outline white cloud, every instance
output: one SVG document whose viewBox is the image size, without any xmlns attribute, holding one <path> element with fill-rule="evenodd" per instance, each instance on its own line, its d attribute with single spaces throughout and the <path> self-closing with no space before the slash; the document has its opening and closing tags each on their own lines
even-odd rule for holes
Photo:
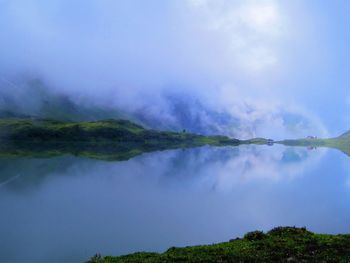
<svg viewBox="0 0 350 263">
<path fill-rule="evenodd" d="M 230 113 L 232 117 L 240 120 L 240 127 L 219 130 L 223 133 L 242 137 L 261 136 L 276 137 L 261 127 L 274 127 L 273 130 L 285 131 L 283 116 L 284 112 L 301 112 L 291 108 L 290 93 L 296 92 L 273 81 L 283 74 L 287 75 L 281 56 L 289 51 L 284 46 L 290 12 L 284 3 L 273 0 L 222 0 L 150 1 L 145 4 L 141 0 L 133 1 L 78 1 L 73 5 L 84 4 L 83 10 L 72 8 L 71 1 L 55 0 L 44 2 L 37 0 L 27 1 L 14 0 L 0 9 L 0 33 L 2 41 L 0 68 L 0 74 L 4 75 L 2 68 L 13 68 L 14 73 L 33 72 L 47 80 L 48 85 L 80 102 L 118 107 L 131 112 L 148 108 L 148 114 L 156 116 L 165 123 L 178 121 L 169 113 L 167 104 L 162 97 L 175 90 L 197 100 L 215 110 Z M 213 119 L 201 114 L 212 125 L 220 125 Z"/>
<path fill-rule="evenodd" d="M 283 28 L 287 26 L 285 22 L 281 17 L 281 11 L 276 1 L 258 1 L 250 0 L 246 1 L 212 0 L 189 0 L 190 5 L 198 19 L 203 30 L 214 32 L 226 42 L 226 47 L 230 53 L 232 61 L 236 63 L 237 66 L 249 71 L 262 70 L 274 65 L 278 64 L 278 51 L 277 47 L 283 39 Z"/>
</svg>

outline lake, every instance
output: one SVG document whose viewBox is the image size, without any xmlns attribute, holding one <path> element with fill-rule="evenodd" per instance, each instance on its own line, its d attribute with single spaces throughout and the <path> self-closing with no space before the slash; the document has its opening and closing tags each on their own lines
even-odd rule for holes
<svg viewBox="0 0 350 263">
<path fill-rule="evenodd" d="M 329 233 L 350 233 L 350 158 L 340 151 L 324 149 L 309 149 L 300 147 L 243 145 L 238 147 L 205 147 L 145 153 L 126 161 L 107 161 L 76 157 L 70 155 L 47 158 L 0 158 L 0 262 L 83 262 L 97 253 L 104 255 L 117 255 L 139 251 L 163 251 L 170 247 L 212 243 L 226 241 L 254 230 L 268 230 L 277 226 L 305 226 L 311 231 Z"/>
</svg>

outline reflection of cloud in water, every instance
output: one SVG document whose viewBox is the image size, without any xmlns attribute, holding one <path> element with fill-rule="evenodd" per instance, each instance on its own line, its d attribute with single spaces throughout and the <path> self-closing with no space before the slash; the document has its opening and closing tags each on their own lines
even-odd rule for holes
<svg viewBox="0 0 350 263">
<path fill-rule="evenodd" d="M 72 169 L 84 169 L 80 172 L 87 173 L 94 171 L 99 174 L 104 174 L 108 173 L 112 176 L 122 175 L 131 176 L 135 179 L 153 181 L 169 187 L 187 187 L 205 190 L 205 189 L 228 190 L 243 184 L 261 182 L 277 182 L 283 180 L 291 180 L 303 174 L 305 170 L 315 166 L 320 160 L 324 154 L 325 150 L 321 149 L 310 151 L 302 147 L 288 147 L 277 145 L 272 147 L 266 146 L 258 146 L 246 145 L 248 146 L 215 148 L 211 147 L 204 147 L 192 149 L 169 151 L 146 154 L 125 162 L 113 163 L 96 162 L 93 167 L 87 163 L 83 166 L 72 167 Z M 72 172 L 74 175 L 77 171 Z"/>
<path fill-rule="evenodd" d="M 195 149 L 179 151 L 171 151 L 164 153 L 157 153 L 144 156 L 123 164 L 121 166 L 127 165 L 128 172 L 134 175 L 147 173 L 151 176 L 160 177 L 161 181 L 171 182 L 182 185 L 191 182 L 195 184 L 200 188 L 210 188 L 229 189 L 237 185 L 262 180 L 276 181 L 283 180 L 289 180 L 302 175 L 304 170 L 315 165 L 323 157 L 324 150 L 320 149 L 310 152 L 306 148 L 298 147 L 287 147 L 276 145 L 274 147 L 262 146 L 248 146 L 217 148 L 212 148 L 204 147 Z"/>
<path fill-rule="evenodd" d="M 323 150 L 309 151 L 304 148 L 292 148 L 275 145 L 274 147 L 260 146 L 250 146 L 215 148 L 206 147 L 191 149 L 148 153 L 125 162 L 110 162 L 68 157 L 12 163 L 19 169 L 12 174 L 23 173 L 21 177 L 0 189 L 0 208 L 3 213 L 0 219 L 0 245 L 7 253 L 0 256 L 0 262 L 24 262 L 30 259 L 41 259 L 43 263 L 55 258 L 59 262 L 82 262 L 97 252 L 104 254 L 119 254 L 143 250 L 162 251 L 169 247 L 211 243 L 228 240 L 249 231 L 258 229 L 265 230 L 281 225 L 308 226 L 312 231 L 333 233 L 349 231 L 349 205 L 350 197 L 348 189 L 344 184 L 344 172 L 339 162 L 340 151 L 331 151 L 323 156 Z M 23 187 L 9 187 L 13 184 L 31 186 L 31 191 L 20 191 Z M 30 180 L 41 183 L 29 184 Z"/>
<path fill-rule="evenodd" d="M 280 146 L 269 147 L 267 146 L 249 146 L 245 147 L 239 147 L 240 153 L 236 158 L 231 158 L 223 168 L 219 172 L 217 178 L 213 179 L 217 182 L 217 186 L 221 189 L 228 189 L 234 185 L 252 182 L 261 180 L 268 181 L 290 180 L 303 174 L 305 170 L 317 164 L 323 155 L 324 150 L 315 151 L 311 153 L 304 148 L 296 148 Z"/>
<path fill-rule="evenodd" d="M 287 147 L 275 144 L 273 147 L 265 146 L 244 145 L 239 147 L 203 147 L 190 149 L 162 151 L 142 155 L 128 161 L 118 162 L 107 162 L 69 157 L 63 157 L 47 159 L 23 159 L 1 162 L 5 164 L 0 166 L 2 182 L 21 174 L 21 178 L 9 181 L 4 187 L 9 187 L 13 189 L 20 189 L 26 186 L 35 185 L 44 181 L 47 176 L 75 176 L 79 174 L 87 176 L 93 175 L 111 177 L 116 176 L 120 179 L 125 176 L 138 180 L 146 180 L 150 182 L 157 182 L 168 187 L 188 187 L 192 189 L 203 190 L 211 189 L 222 190 L 229 190 L 239 185 L 262 181 L 269 182 L 276 182 L 282 180 L 290 180 L 303 174 L 304 170 L 316 165 L 326 151 L 322 149 L 311 151 L 301 147 Z"/>
</svg>

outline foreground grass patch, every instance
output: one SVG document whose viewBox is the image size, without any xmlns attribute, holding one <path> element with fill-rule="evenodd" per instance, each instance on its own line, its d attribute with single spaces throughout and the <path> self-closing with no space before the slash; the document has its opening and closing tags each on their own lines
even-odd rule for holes
<svg viewBox="0 0 350 263">
<path fill-rule="evenodd" d="M 309 231 L 304 228 L 288 227 L 277 227 L 266 233 L 258 231 L 248 233 L 242 238 L 238 238 L 218 244 L 177 248 L 173 247 L 162 253 L 157 253 L 141 252 L 117 257 L 96 255 L 88 262 L 93 263 L 150 262 L 148 263 L 173 262 L 350 262 L 350 235 L 336 235 L 316 234 Z"/>
</svg>

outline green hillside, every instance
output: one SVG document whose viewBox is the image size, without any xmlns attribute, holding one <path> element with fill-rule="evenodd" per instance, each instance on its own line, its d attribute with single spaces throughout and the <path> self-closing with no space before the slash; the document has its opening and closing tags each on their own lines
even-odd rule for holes
<svg viewBox="0 0 350 263">
<path fill-rule="evenodd" d="M 23 119 L 19 118 L 7 118 L 5 119 L 0 119 L 0 157 L 6 158 L 11 157 L 50 157 L 68 154 L 84 157 L 107 160 L 126 160 L 142 153 L 159 150 L 194 147 L 206 145 L 214 145 L 218 146 L 231 145 L 240 145 L 241 141 L 223 136 L 205 136 L 184 132 L 158 131 L 146 129 L 141 126 L 126 120 L 109 120 L 82 122 L 67 122 L 48 120 L 27 118 Z"/>
<path fill-rule="evenodd" d="M 52 141 L 67 142 L 71 141 L 78 142 L 101 142 L 105 141 L 122 142 L 135 142 L 148 144 L 157 143 L 173 143 L 188 142 L 200 144 L 238 144 L 238 140 L 222 136 L 203 136 L 184 132 L 180 133 L 165 131 L 158 131 L 145 129 L 141 126 L 126 120 L 107 120 L 83 122 L 66 122 L 49 120 L 35 119 L 24 119 L 10 118 L 8 119 L 0 119 L 0 138 L 9 141 L 44 142 Z"/>
<path fill-rule="evenodd" d="M 315 234 L 303 228 L 287 227 L 278 227 L 266 233 L 258 231 L 248 233 L 242 238 L 237 238 L 223 243 L 208 245 L 184 247 L 182 248 L 169 248 L 165 253 L 157 253 L 141 252 L 123 256 L 115 257 L 108 256 L 104 258 L 98 254 L 91 259 L 88 263 L 122 263 L 126 262 L 131 263 L 141 262 L 156 263 L 189 262 L 265 262 L 350 262 L 350 235 L 337 235 Z"/>
</svg>

